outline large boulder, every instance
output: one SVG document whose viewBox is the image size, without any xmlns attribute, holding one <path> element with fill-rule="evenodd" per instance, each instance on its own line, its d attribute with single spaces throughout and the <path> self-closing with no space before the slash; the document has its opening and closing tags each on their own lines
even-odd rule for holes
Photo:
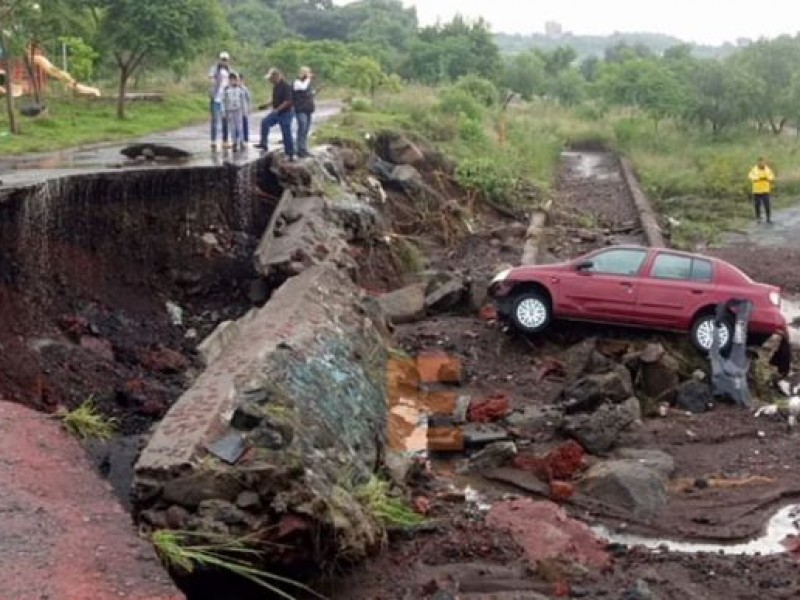
<svg viewBox="0 0 800 600">
<path fill-rule="evenodd" d="M 268 559 L 319 559 L 318 550 L 359 558 L 381 539 L 381 526 L 358 501 L 356 489 L 371 476 L 382 449 L 387 417 L 386 388 L 387 338 L 380 313 L 373 314 L 344 273 L 322 264 L 286 281 L 263 308 L 253 310 L 238 324 L 229 325 L 208 353 L 208 366 L 160 422 L 135 466 L 134 502 L 138 513 L 145 512 L 156 521 L 174 505 L 189 514 L 185 527 L 239 536 L 257 533 Z"/>
<path fill-rule="evenodd" d="M 590 496 L 607 504 L 629 511 L 635 519 L 648 520 L 656 516 L 667 504 L 666 478 L 660 470 L 651 465 L 634 460 L 623 459 L 604 462 L 594 465 L 585 475 L 580 485 L 581 491 Z"/>
<path fill-rule="evenodd" d="M 651 400 L 671 402 L 675 397 L 676 391 L 680 383 L 680 365 L 674 357 L 665 351 L 662 345 L 657 343 L 648 345 L 640 356 L 641 366 L 640 384 L 639 388 L 643 395 Z"/>
<path fill-rule="evenodd" d="M 286 192 L 281 199 L 256 250 L 254 258 L 256 269 L 265 277 L 281 276 L 286 277 L 296 275 L 316 264 L 328 262 L 344 268 L 355 269 L 355 263 L 350 251 L 349 242 L 369 239 L 378 233 L 378 213 L 367 204 L 349 196 L 331 200 L 318 196 L 296 197 L 290 192 Z"/>
<path fill-rule="evenodd" d="M 632 397 L 620 404 L 604 404 L 592 413 L 581 413 L 567 417 L 562 426 L 563 433 L 579 442 L 588 452 L 597 455 L 603 455 L 615 447 L 622 432 L 641 419 L 641 411 L 638 398 Z"/>
<path fill-rule="evenodd" d="M 630 373 L 624 366 L 616 365 L 607 372 L 587 375 L 566 388 L 564 394 L 567 401 L 566 410 L 570 413 L 593 410 L 605 402 L 618 403 L 625 401 L 633 395 L 633 385 Z"/>
<path fill-rule="evenodd" d="M 675 406 L 680 409 L 696 414 L 705 413 L 713 404 L 713 395 L 710 385 L 706 382 L 699 381 L 694 378 L 680 385 L 677 390 L 675 396 Z"/>
<path fill-rule="evenodd" d="M 425 301 L 426 283 L 416 283 L 383 295 L 379 297 L 378 301 L 385 315 L 395 324 L 400 324 L 414 322 L 421 319 L 425 314 Z"/>
<path fill-rule="evenodd" d="M 381 133 L 376 140 L 376 149 L 380 157 L 388 162 L 400 165 L 412 165 L 417 166 L 421 164 L 425 161 L 425 153 L 418 145 L 404 136 L 390 133 Z"/>
</svg>

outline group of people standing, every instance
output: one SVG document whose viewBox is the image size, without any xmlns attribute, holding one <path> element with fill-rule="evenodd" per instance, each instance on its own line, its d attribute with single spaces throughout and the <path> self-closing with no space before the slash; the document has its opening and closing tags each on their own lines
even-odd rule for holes
<svg viewBox="0 0 800 600">
<path fill-rule="evenodd" d="M 313 80 L 313 73 L 309 67 L 302 67 L 297 78 L 293 83 L 289 83 L 282 72 L 272 67 L 265 77 L 273 86 L 271 103 L 260 105 L 259 109 L 271 109 L 261 122 L 259 143 L 254 146 L 266 151 L 270 129 L 278 125 L 282 133 L 284 152 L 289 159 L 308 157 L 308 137 L 315 108 Z M 252 97 L 242 75 L 231 68 L 229 54 L 223 51 L 219 54 L 218 61 L 209 71 L 210 88 L 211 142 L 212 149 L 217 150 L 218 132 L 221 136 L 223 148 L 232 148 L 234 152 L 243 151 L 249 141 L 249 117 L 252 107 Z M 292 122 L 297 120 L 297 132 L 296 143 L 292 133 Z"/>
</svg>

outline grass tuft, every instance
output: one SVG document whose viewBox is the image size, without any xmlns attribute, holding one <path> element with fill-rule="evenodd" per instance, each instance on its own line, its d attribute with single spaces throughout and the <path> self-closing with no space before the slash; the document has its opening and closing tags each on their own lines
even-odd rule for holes
<svg viewBox="0 0 800 600">
<path fill-rule="evenodd" d="M 116 420 L 112 418 L 106 418 L 97 410 L 92 397 L 91 397 L 75 409 L 65 414 L 62 418 L 62 423 L 68 432 L 78 438 L 83 440 L 92 439 L 107 440 L 111 438 L 116 430 Z"/>
<path fill-rule="evenodd" d="M 310 588 L 294 580 L 276 575 L 265 570 L 254 567 L 252 563 L 261 558 L 261 552 L 250 546 L 251 538 L 245 537 L 238 538 L 207 533 L 171 530 L 159 530 L 152 533 L 151 540 L 159 556 L 167 566 L 191 574 L 196 567 L 218 569 L 240 576 L 282 598 L 289 600 L 295 600 L 294 596 L 280 588 L 277 584 L 283 584 L 324 600 L 322 596 Z"/>
<path fill-rule="evenodd" d="M 415 512 L 400 499 L 389 495 L 389 483 L 373 475 L 368 482 L 355 488 L 355 495 L 369 513 L 386 526 L 407 527 L 419 526 L 425 522 L 424 518 Z"/>
</svg>

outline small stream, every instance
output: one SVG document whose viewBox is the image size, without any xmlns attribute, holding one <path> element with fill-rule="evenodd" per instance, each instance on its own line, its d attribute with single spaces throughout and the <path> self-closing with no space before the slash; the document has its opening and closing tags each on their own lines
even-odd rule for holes
<svg viewBox="0 0 800 600">
<path fill-rule="evenodd" d="M 784 542 L 788 537 L 800 535 L 800 505 L 789 505 L 778 510 L 768 521 L 765 533 L 756 539 L 741 543 L 722 543 L 679 541 L 615 532 L 601 525 L 592 528 L 597 535 L 614 543 L 630 546 L 642 546 L 651 550 L 688 554 L 709 553 L 729 555 L 773 555 L 788 552 Z"/>
</svg>

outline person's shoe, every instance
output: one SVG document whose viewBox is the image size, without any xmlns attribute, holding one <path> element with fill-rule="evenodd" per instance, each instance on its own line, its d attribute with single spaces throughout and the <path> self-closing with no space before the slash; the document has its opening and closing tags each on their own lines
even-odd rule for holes
<svg viewBox="0 0 800 600">
<path fill-rule="evenodd" d="M 266 150 L 268 148 L 262 143 L 257 143 L 259 144 L 254 144 L 254 147 L 262 150 Z"/>
<path fill-rule="evenodd" d="M 226 149 L 231 149 L 233 146 L 234 145 L 230 142 L 224 142 L 223 147 Z"/>
<path fill-rule="evenodd" d="M 219 150 L 218 149 L 218 144 L 215 142 L 211 142 L 210 146 L 212 150 L 213 151 Z"/>
</svg>

